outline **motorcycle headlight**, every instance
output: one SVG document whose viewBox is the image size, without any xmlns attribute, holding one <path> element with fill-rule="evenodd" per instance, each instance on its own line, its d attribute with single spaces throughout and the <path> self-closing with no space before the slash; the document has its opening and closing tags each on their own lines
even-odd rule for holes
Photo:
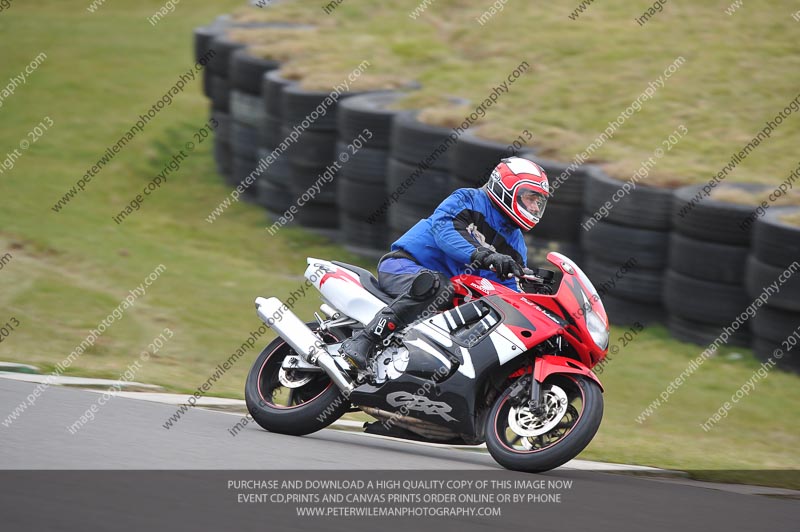
<svg viewBox="0 0 800 532">
<path fill-rule="evenodd" d="M 606 327 L 605 323 L 592 311 L 586 312 L 586 319 L 587 327 L 594 342 L 601 350 L 605 350 L 608 346 L 609 342 L 609 331 Z"/>
</svg>

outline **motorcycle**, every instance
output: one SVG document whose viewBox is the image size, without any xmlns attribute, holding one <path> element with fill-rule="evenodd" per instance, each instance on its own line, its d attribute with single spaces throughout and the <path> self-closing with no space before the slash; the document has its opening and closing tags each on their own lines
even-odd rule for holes
<svg viewBox="0 0 800 532">
<path fill-rule="evenodd" d="M 382 292 L 375 277 L 367 270 L 341 262 L 308 258 L 305 276 L 320 292 L 323 301 L 313 323 L 305 323 L 277 298 L 256 298 L 257 315 L 279 335 L 261 352 L 249 373 L 245 391 L 247 407 L 253 419 L 267 431 L 302 436 L 323 429 L 349 411 L 363 411 L 377 420 L 365 425 L 365 432 L 432 443 L 478 445 L 485 442 L 492 457 L 505 468 L 530 472 L 548 471 L 574 458 L 589 444 L 600 426 L 603 412 L 603 388 L 592 368 L 606 356 L 609 339 L 608 319 L 597 291 L 583 271 L 566 256 L 552 251 L 546 258 L 556 269 L 526 269 L 520 280 L 521 293 L 481 277 L 464 274 L 451 278 L 455 289 L 450 310 L 425 312 L 418 320 L 394 332 L 377 347 L 366 370 L 355 371 L 338 351 L 342 342 L 363 327 L 393 298 Z"/>
</svg>

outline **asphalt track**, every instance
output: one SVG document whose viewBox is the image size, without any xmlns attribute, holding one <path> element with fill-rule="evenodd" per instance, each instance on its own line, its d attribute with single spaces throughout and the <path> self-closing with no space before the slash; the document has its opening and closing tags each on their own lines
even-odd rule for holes
<svg viewBox="0 0 800 532">
<path fill-rule="evenodd" d="M 588 471 L 560 469 L 538 476 L 502 471 L 487 454 L 424 446 L 328 429 L 303 438 L 267 433 L 252 423 L 234 437 L 228 431 L 239 419 L 227 413 L 193 409 L 168 431 L 162 424 L 176 411 L 174 406 L 115 397 L 103 406 L 94 420 L 72 435 L 67 429 L 100 395 L 82 390 L 51 387 L 9 427 L 0 426 L 0 530 L 372 530 L 495 530 L 508 527 L 535 530 L 566 530 L 581 527 L 586 530 L 709 531 L 800 530 L 800 500 L 736 493 L 703 487 L 700 483 Z M 562 494 L 561 503 L 518 505 L 503 511 L 502 517 L 418 517 L 300 518 L 283 507 L 241 504 L 226 485 L 229 479 L 307 478 L 339 478 L 343 476 L 371 478 L 457 478 L 573 480 L 573 487 Z M 0 379 L 0 414 L 3 418 L 32 391 L 34 384 Z"/>
</svg>

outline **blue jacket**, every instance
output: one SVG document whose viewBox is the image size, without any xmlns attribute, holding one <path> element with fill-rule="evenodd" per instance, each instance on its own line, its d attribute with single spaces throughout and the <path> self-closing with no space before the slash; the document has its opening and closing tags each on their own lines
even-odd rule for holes
<svg viewBox="0 0 800 532">
<path fill-rule="evenodd" d="M 402 249 L 414 256 L 423 267 L 444 273 L 451 277 L 465 273 L 472 254 L 479 245 L 510 256 L 519 263 L 527 266 L 527 249 L 521 229 L 496 207 L 483 189 L 463 188 L 455 191 L 441 203 L 430 217 L 419 221 L 391 246 L 392 250 Z M 491 270 L 481 270 L 472 273 L 503 284 L 511 289 L 520 291 L 515 278 L 500 280 Z"/>
</svg>

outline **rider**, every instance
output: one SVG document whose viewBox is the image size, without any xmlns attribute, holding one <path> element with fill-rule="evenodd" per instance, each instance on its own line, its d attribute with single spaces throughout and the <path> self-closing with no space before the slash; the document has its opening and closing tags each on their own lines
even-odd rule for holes
<svg viewBox="0 0 800 532">
<path fill-rule="evenodd" d="M 466 188 L 456 190 L 438 206 L 431 217 L 421 220 L 391 245 L 391 251 L 380 259 L 378 269 L 380 289 L 396 299 L 377 313 L 364 329 L 342 344 L 341 351 L 355 369 L 365 369 L 372 349 L 394 331 L 414 321 L 427 309 L 429 314 L 452 306 L 453 288 L 450 278 L 465 273 L 476 273 L 519 292 L 516 276 L 523 274 L 521 264 L 526 265 L 527 250 L 522 233 L 531 229 L 539 222 L 544 212 L 549 192 L 548 180 L 543 168 L 522 157 L 510 157 L 501 160 L 492 172 L 487 184 L 480 189 Z"/>
</svg>

